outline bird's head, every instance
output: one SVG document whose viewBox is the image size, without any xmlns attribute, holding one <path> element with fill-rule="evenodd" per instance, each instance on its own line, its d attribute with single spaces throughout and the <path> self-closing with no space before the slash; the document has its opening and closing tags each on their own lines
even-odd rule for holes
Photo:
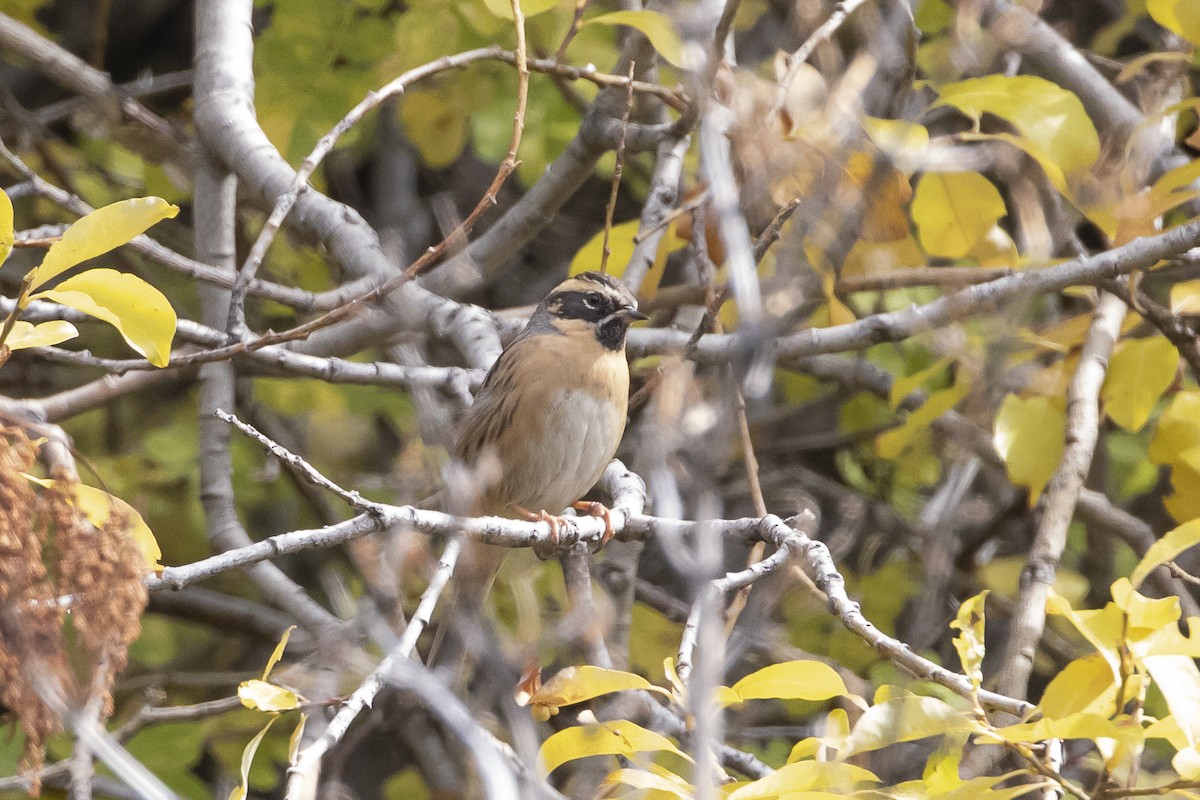
<svg viewBox="0 0 1200 800">
<path fill-rule="evenodd" d="M 572 336 L 591 335 L 605 348 L 613 350 L 624 348 L 626 334 L 633 321 L 647 319 L 646 315 L 638 311 L 636 298 L 628 288 L 607 274 L 591 271 L 568 278 L 553 289 L 535 311 L 531 324 L 546 325 L 561 334 Z"/>
</svg>

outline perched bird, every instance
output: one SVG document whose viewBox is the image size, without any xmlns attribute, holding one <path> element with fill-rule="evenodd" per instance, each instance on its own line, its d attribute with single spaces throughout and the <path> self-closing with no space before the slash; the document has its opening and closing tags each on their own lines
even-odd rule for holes
<svg viewBox="0 0 1200 800">
<path fill-rule="evenodd" d="M 648 318 L 638 311 L 634 294 L 610 276 L 597 272 L 586 272 L 561 282 L 537 307 L 524 330 L 502 352 L 487 375 L 473 405 L 461 423 L 454 452 L 455 459 L 467 471 L 476 492 L 475 502 L 457 512 L 549 521 L 556 534 L 560 512 L 577 501 L 596 483 L 621 441 L 626 422 L 629 380 L 625 349 L 626 334 L 633 321 Z M 483 600 L 506 549 L 473 543 L 459 573 L 459 600 Z M 607 517 L 607 510 L 597 504 L 579 504 L 579 508 Z"/>
</svg>

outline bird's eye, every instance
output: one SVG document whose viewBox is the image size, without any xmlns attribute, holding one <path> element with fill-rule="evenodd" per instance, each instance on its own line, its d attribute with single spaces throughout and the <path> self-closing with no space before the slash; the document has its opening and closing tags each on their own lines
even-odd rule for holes
<svg viewBox="0 0 1200 800">
<path fill-rule="evenodd" d="M 583 297 L 583 304 L 589 309 L 593 310 L 598 308 L 600 304 L 600 295 L 594 292 L 588 292 Z"/>
</svg>

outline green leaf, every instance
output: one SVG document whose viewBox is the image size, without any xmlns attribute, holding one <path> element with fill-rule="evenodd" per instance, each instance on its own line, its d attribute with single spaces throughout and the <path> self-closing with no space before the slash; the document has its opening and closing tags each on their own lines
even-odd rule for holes
<svg viewBox="0 0 1200 800">
<path fill-rule="evenodd" d="M 1135 587 L 1140 586 L 1153 569 L 1173 559 L 1183 552 L 1200 543 L 1200 519 L 1195 519 L 1171 530 L 1152 545 L 1130 575 L 1130 583 Z"/>
<path fill-rule="evenodd" d="M 71 268 L 89 259 L 96 257 L 130 241 L 161 220 L 175 217 L 180 209 L 158 197 L 144 197 L 117 202 L 94 211 L 78 220 L 67 229 L 60 240 L 51 245 L 36 272 L 36 279 L 30 288 L 37 288 Z"/>
<path fill-rule="evenodd" d="M 400 117 L 407 135 L 417 149 L 426 165 L 436 169 L 448 167 L 458 159 L 466 145 L 468 138 L 468 119 L 462 104 L 436 90 L 416 90 L 405 94 L 400 105 Z"/>
<path fill-rule="evenodd" d="M 246 800 L 247 796 L 250 776 L 250 769 L 257 750 L 266 734 L 279 716 L 272 716 L 264 727 L 250 740 L 243 751 L 240 770 L 241 782 L 230 794 L 228 800 Z"/>
<path fill-rule="evenodd" d="M 70 322 L 55 320 L 34 325 L 26 321 L 18 320 L 3 344 L 12 350 L 55 345 L 78 336 L 78 331 Z"/>
<path fill-rule="evenodd" d="M 1145 425 L 1160 397 L 1174 381 L 1178 364 L 1178 354 L 1175 347 L 1164 337 L 1160 335 L 1146 338 L 1120 341 L 1113 354 L 1101 393 L 1105 411 L 1116 424 L 1133 433 Z"/>
<path fill-rule="evenodd" d="M 754 699 L 792 699 L 820 701 L 849 694 L 841 678 L 833 668 L 822 662 L 811 660 L 797 660 L 770 665 L 750 674 L 735 683 L 721 698 L 722 705 Z"/>
<path fill-rule="evenodd" d="M 1200 5 L 1193 0 L 1146 0 L 1146 10 L 1154 21 L 1195 45 L 1200 45 Z"/>
<path fill-rule="evenodd" d="M 1100 143 L 1095 127 L 1078 98 L 1071 92 L 1043 78 L 1025 75 L 1017 76 L 989 75 L 942 86 L 936 106 L 951 105 L 978 122 L 985 112 L 1000 117 L 1015 127 L 1026 141 L 1070 177 L 1091 167 L 1099 157 Z"/>
<path fill-rule="evenodd" d="M 105 268 L 89 269 L 65 281 L 55 288 L 32 295 L 29 300 L 40 299 L 52 300 L 108 322 L 118 329 L 129 345 L 156 366 L 163 367 L 169 363 L 171 345 L 177 321 L 176 315 L 167 298 L 153 286 L 136 276 Z"/>
<path fill-rule="evenodd" d="M 788 764 L 768 775 L 736 789 L 728 795 L 727 800 L 768 800 L 775 798 L 798 796 L 813 800 L 843 796 L 833 792 L 809 791 L 816 789 L 852 788 L 859 783 L 878 783 L 880 779 L 868 770 L 851 764 L 840 762 L 801 761 Z"/>
<path fill-rule="evenodd" d="M 938 698 L 912 695 L 888 700 L 870 707 L 857 721 L 840 754 L 844 757 L 877 749 L 892 744 L 947 734 L 957 731 L 972 730 L 972 723 L 964 714 Z"/>
<path fill-rule="evenodd" d="M 984 635 L 985 625 L 985 600 L 989 590 L 985 590 L 962 603 L 955 619 L 950 626 L 960 631 L 960 635 L 954 638 L 953 643 L 959 655 L 961 664 L 964 672 L 971 682 L 974 691 L 977 693 L 982 683 L 982 665 L 985 653 Z"/>
<path fill-rule="evenodd" d="M 1003 199 L 993 184 L 978 172 L 958 172 L 954 173 L 925 173 L 916 184 L 911 210 L 921 244 L 930 255 L 948 258 L 961 258 L 966 256 L 986 235 L 1000 218 L 1007 213 Z"/>
<path fill-rule="evenodd" d="M 565 729 L 554 734 L 545 741 L 539 751 L 538 760 L 540 774 L 546 776 L 559 766 L 569 761 L 584 757 L 602 755 L 617 755 L 631 757 L 641 752 L 668 751 L 691 761 L 690 757 L 681 751 L 667 738 L 627 720 L 617 720 L 612 722 L 577 726 Z"/>
<path fill-rule="evenodd" d="M 613 11 L 584 21 L 584 25 L 596 24 L 609 25 L 626 25 L 636 29 L 648 38 L 659 54 L 674 66 L 683 67 L 682 43 L 669 18 L 658 12 L 646 10 Z"/>
<path fill-rule="evenodd" d="M 520 0 L 519 4 L 523 15 L 527 18 L 540 14 L 555 7 L 560 0 Z M 485 6 L 494 16 L 513 22 L 514 18 L 510 0 L 483 0 Z"/>
<path fill-rule="evenodd" d="M 15 238 L 14 233 L 14 214 L 11 200 L 4 191 L 0 189 L 0 266 L 4 263 L 13 248 Z"/>
<path fill-rule="evenodd" d="M 1064 446 L 1066 423 L 1065 411 L 1055 399 L 1037 396 L 1026 399 L 1010 394 L 1003 399 L 994 424 L 993 441 L 998 453 L 1004 461 L 1009 478 L 1016 485 L 1027 487 L 1030 493 L 1030 505 L 1035 504 L 1046 484 L 1054 474 L 1061 460 Z"/>
</svg>

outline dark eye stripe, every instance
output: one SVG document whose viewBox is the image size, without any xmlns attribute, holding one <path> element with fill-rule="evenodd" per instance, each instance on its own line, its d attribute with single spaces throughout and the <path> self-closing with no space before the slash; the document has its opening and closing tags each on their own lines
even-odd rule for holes
<svg viewBox="0 0 1200 800">
<path fill-rule="evenodd" d="M 578 319 L 586 321 L 598 321 L 609 315 L 619 307 L 620 301 L 608 295 L 594 292 L 564 291 L 552 295 L 548 303 L 548 308 L 558 317 L 569 319 Z"/>
</svg>

